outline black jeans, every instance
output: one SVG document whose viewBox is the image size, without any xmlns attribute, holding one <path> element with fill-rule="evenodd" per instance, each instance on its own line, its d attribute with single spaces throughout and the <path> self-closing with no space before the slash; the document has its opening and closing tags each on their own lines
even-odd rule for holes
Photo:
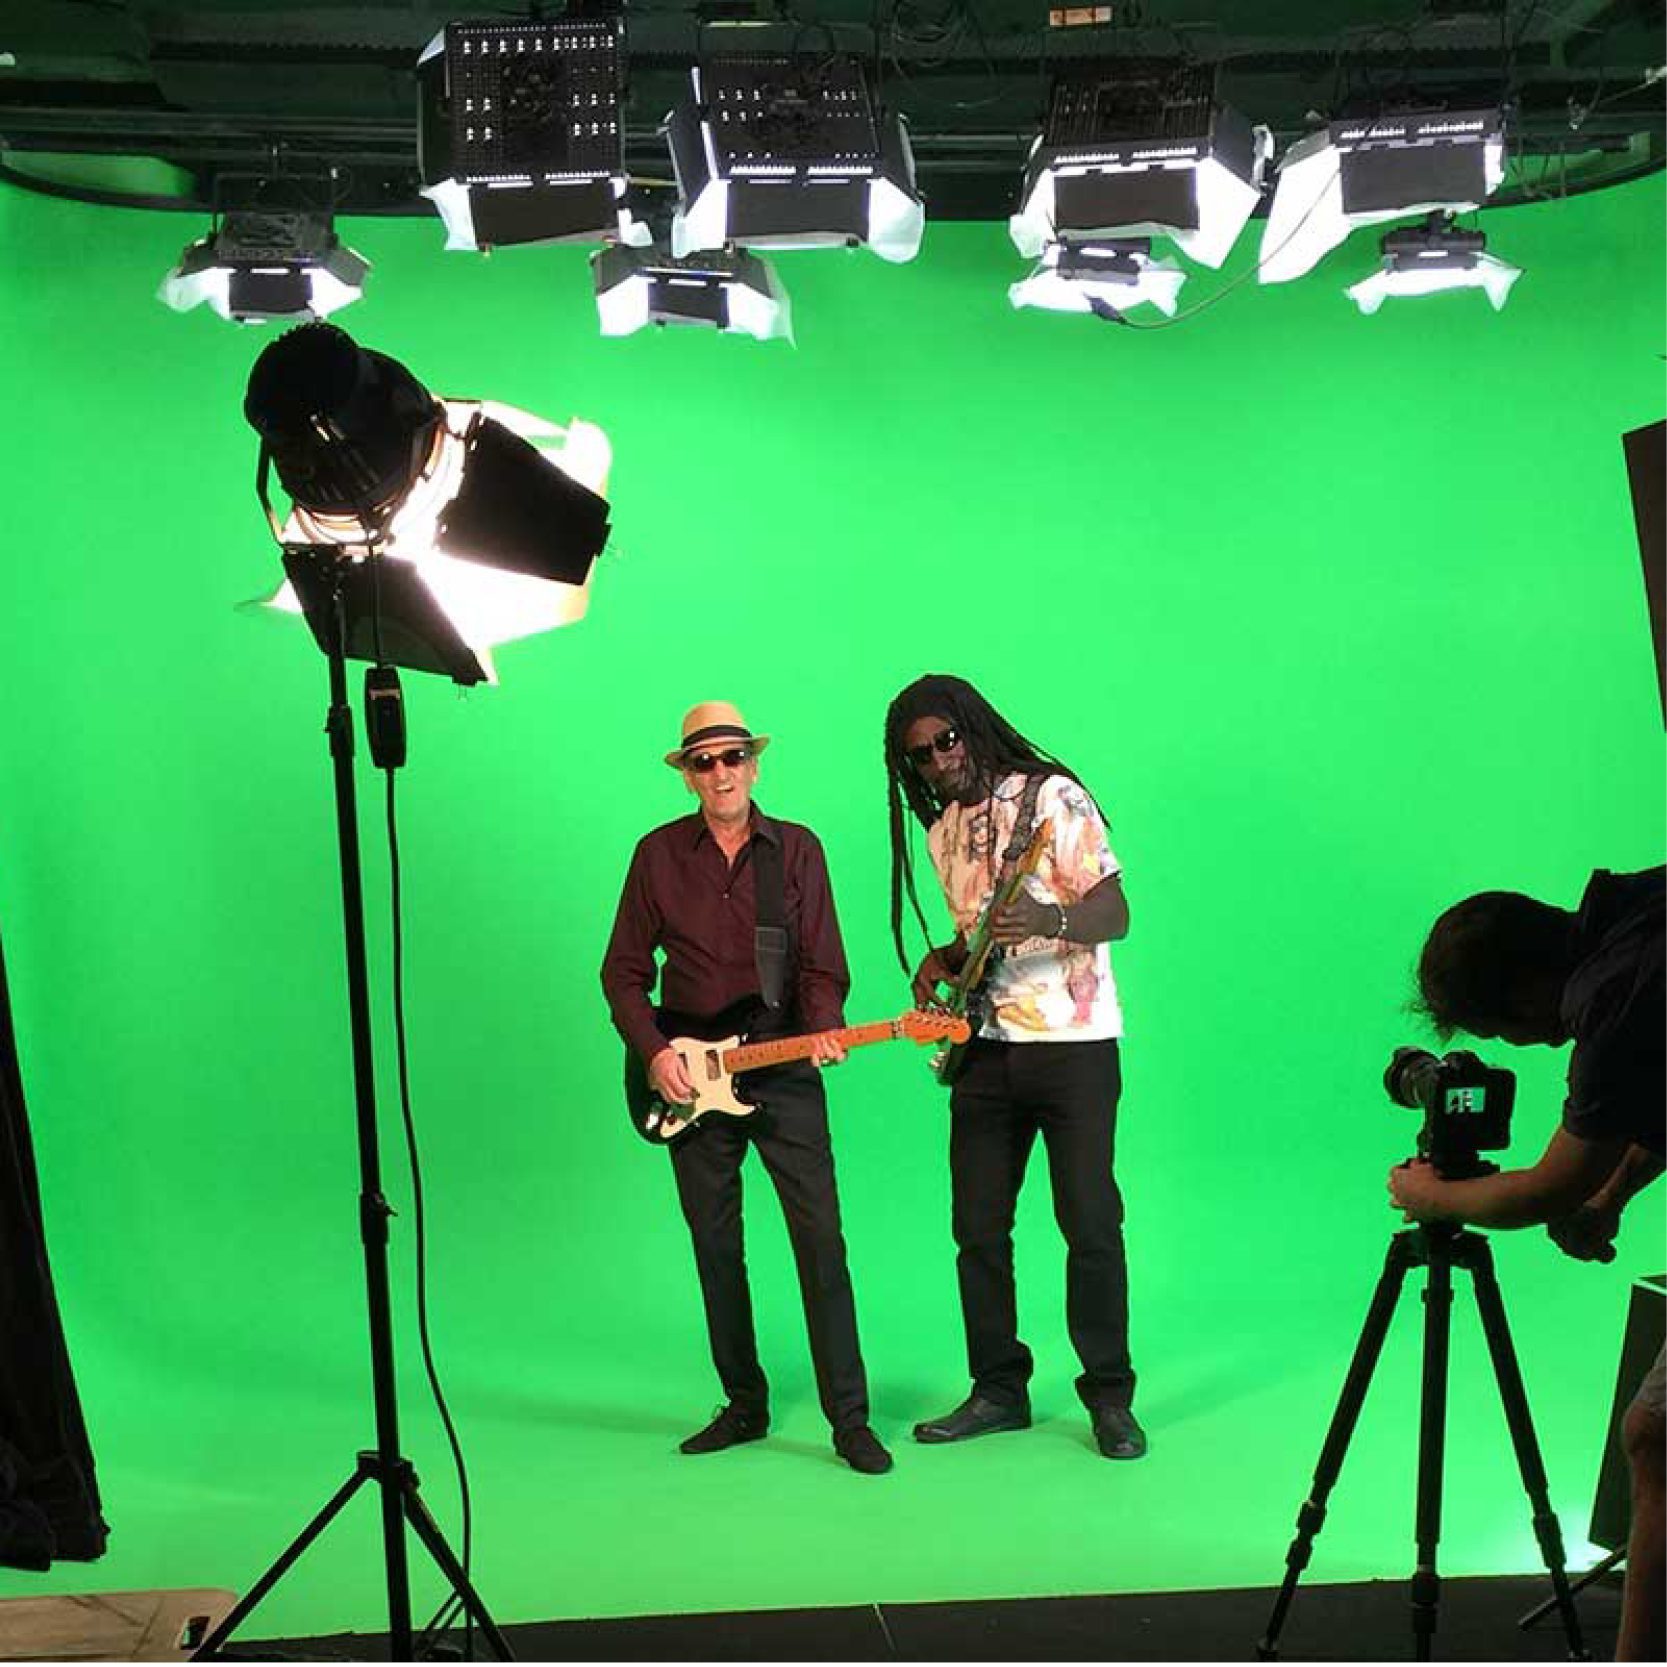
<svg viewBox="0 0 1667 1667">
<path fill-rule="evenodd" d="M 691 1234 L 714 1364 L 729 1403 L 760 1414 L 768 1409 L 768 1386 L 758 1355 L 744 1250 L 741 1168 L 749 1143 L 755 1146 L 777 1191 L 794 1253 L 821 1407 L 835 1431 L 864 1426 L 869 1420 L 868 1397 L 842 1229 L 822 1080 L 814 1068 L 800 1063 L 758 1074 L 747 1086 L 762 1105 L 754 1114 L 741 1120 L 713 1113 L 702 1119 L 697 1132 L 671 1150 L 680 1201 Z"/>
<path fill-rule="evenodd" d="M 1018 1337 L 1012 1235 L 1016 1204 L 1038 1131 L 1046 1147 L 1056 1219 L 1066 1242 L 1067 1326 L 1083 1368 L 1075 1386 L 1088 1408 L 1132 1405 L 1135 1383 L 1127 1342 L 1127 1284 L 1122 1201 L 1113 1173 L 1115 1119 L 1121 1080 L 1117 1041 L 1006 1043 L 975 1038 L 953 1089 L 950 1158 L 958 1276 L 973 1389 L 991 1401 L 1024 1403 L 1033 1366 L 1032 1353 Z"/>
</svg>

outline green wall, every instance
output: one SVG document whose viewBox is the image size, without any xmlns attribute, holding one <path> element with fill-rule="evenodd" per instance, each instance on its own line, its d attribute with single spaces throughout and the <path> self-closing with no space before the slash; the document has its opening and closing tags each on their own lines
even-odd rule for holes
<svg viewBox="0 0 1667 1667">
<path fill-rule="evenodd" d="M 934 224 L 915 264 L 821 251 L 784 258 L 798 348 L 681 331 L 599 340 L 583 251 L 444 255 L 437 223 L 352 222 L 345 237 L 375 263 L 367 298 L 339 321 L 440 390 L 600 422 L 615 442 L 615 535 L 581 627 L 504 649 L 497 690 L 408 679 L 413 761 L 400 780 L 412 1066 L 428 1193 L 434 1339 L 474 1468 L 479 1581 L 500 1618 L 1272 1583 L 1391 1231 L 1382 1180 L 1415 1131 L 1378 1085 L 1390 1049 L 1424 1037 L 1404 1014 L 1413 955 L 1433 914 L 1468 890 L 1507 885 L 1573 903 L 1589 870 L 1662 859 L 1662 729 L 1619 433 L 1662 416 L 1660 178 L 1619 191 L 1487 215 L 1491 248 L 1526 271 L 1502 315 L 1471 293 L 1358 315 L 1340 292 L 1376 255 L 1363 233 L 1297 285 L 1243 289 L 1178 328 L 1147 333 L 1008 309 L 1003 288 L 1023 270 L 999 226 Z M 115 1534 L 103 1565 L 0 1580 L 0 1593 L 249 1583 L 371 1440 L 323 660 L 299 626 L 237 609 L 276 578 L 240 405 L 247 369 L 270 334 L 162 308 L 153 290 L 197 222 L 0 192 L 1 513 L 0 909 L 58 1287 Z M 1093 1459 L 1071 1390 L 1059 1244 L 1038 1173 L 1021 1220 L 1021 1304 L 1038 1363 L 1036 1432 L 953 1451 L 914 1448 L 905 1430 L 963 1392 L 939 1094 L 912 1048 L 871 1049 L 831 1079 L 844 1206 L 878 1426 L 900 1455 L 883 1482 L 834 1464 L 816 1407 L 780 1216 L 754 1173 L 749 1242 L 778 1423 L 769 1443 L 694 1465 L 671 1451 L 717 1398 L 667 1164 L 627 1133 L 596 970 L 634 838 L 688 803 L 660 759 L 687 704 L 724 696 L 773 734 L 759 799 L 824 836 L 855 974 L 851 1018 L 892 1015 L 908 998 L 887 941 L 881 716 L 894 690 L 926 669 L 960 672 L 1089 781 L 1110 814 L 1135 922 L 1116 959 L 1128 1024 L 1118 1166 L 1128 1201 L 1134 1341 L 1152 1457 L 1130 1468 Z M 1496 1253 L 1564 1529 L 1579 1561 L 1630 1277 L 1660 1265 L 1660 1193 L 1638 1204 L 1611 1269 L 1569 1264 L 1538 1233 L 1499 1237 Z M 1419 1306 L 1408 1296 L 1310 1574 L 1314 1580 L 1409 1572 Z M 1526 1570 L 1537 1560 L 1471 1302 L 1460 1295 L 1444 1570 Z M 379 1623 L 374 1512 L 363 1504 L 268 1601 L 250 1635 Z M 455 1530 L 450 1469 L 416 1369 L 405 1184 L 387 1047 L 380 1055 L 408 1438 L 436 1512 Z M 1556 1117 L 1561 1060 L 1504 1053 L 1522 1077 L 1515 1162 L 1536 1154 Z M 366 770 L 364 818 L 378 1010 L 386 1010 L 386 876 L 377 781 Z"/>
</svg>

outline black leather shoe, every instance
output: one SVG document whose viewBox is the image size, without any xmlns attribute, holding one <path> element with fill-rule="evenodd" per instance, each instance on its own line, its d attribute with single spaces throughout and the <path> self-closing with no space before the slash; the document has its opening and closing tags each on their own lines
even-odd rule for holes
<svg viewBox="0 0 1667 1667">
<path fill-rule="evenodd" d="M 930 1444 L 954 1442 L 1000 1431 L 1028 1428 L 1032 1422 L 1028 1403 L 1003 1403 L 990 1400 L 975 1392 L 948 1414 L 915 1425 L 913 1434 L 916 1441 Z"/>
<path fill-rule="evenodd" d="M 837 1453 L 852 1469 L 864 1474 L 883 1474 L 892 1469 L 894 1460 L 891 1455 L 867 1425 L 851 1429 L 834 1431 L 833 1445 Z"/>
<path fill-rule="evenodd" d="M 680 1452 L 695 1455 L 721 1451 L 738 1444 L 762 1439 L 768 1431 L 769 1422 L 767 1413 L 750 1412 L 728 1404 L 720 1409 L 708 1425 L 680 1443 Z"/>
<path fill-rule="evenodd" d="M 1141 1458 L 1147 1451 L 1147 1437 L 1129 1408 L 1108 1406 L 1092 1409 L 1091 1420 L 1094 1435 L 1101 1454 L 1108 1459 L 1128 1460 Z"/>
</svg>

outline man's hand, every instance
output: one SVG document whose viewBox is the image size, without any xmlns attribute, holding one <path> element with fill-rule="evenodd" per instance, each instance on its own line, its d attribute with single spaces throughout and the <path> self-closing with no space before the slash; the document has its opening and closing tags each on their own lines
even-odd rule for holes
<svg viewBox="0 0 1667 1667">
<path fill-rule="evenodd" d="M 1403 1211 L 1409 1221 L 1427 1222 L 1454 1219 L 1455 1213 L 1448 1195 L 1449 1183 L 1442 1180 L 1427 1160 L 1415 1157 L 1389 1170 L 1388 1185 L 1391 1207 Z"/>
<path fill-rule="evenodd" d="M 1547 1223 L 1547 1232 L 1555 1244 L 1568 1255 L 1577 1260 L 1610 1263 L 1616 1258 L 1613 1243 L 1619 1229 L 1620 1209 L 1617 1205 L 1587 1203 L 1560 1219 Z"/>
<path fill-rule="evenodd" d="M 653 1056 L 648 1069 L 649 1083 L 663 1103 L 684 1105 L 693 1103 L 697 1097 L 682 1058 L 669 1044 Z"/>
<path fill-rule="evenodd" d="M 943 950 L 934 948 L 929 950 L 914 973 L 911 986 L 913 999 L 918 1008 L 930 1007 L 937 999 L 939 986 L 953 985 L 957 975 L 951 968 Z"/>
<path fill-rule="evenodd" d="M 1017 895 L 991 916 L 991 938 L 997 944 L 1006 948 L 1031 939 L 1055 937 L 1058 932 L 1061 918 L 1059 906 L 1052 902 L 1041 902 L 1022 889 Z"/>
<path fill-rule="evenodd" d="M 812 1038 L 813 1046 L 811 1057 L 812 1064 L 818 1068 L 842 1063 L 848 1057 L 848 1050 L 837 1038 L 836 1033 L 819 1033 Z"/>
</svg>

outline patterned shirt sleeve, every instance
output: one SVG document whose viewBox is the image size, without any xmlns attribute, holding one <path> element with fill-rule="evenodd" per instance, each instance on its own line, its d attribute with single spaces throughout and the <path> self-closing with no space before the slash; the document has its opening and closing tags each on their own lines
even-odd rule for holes
<svg viewBox="0 0 1667 1667">
<path fill-rule="evenodd" d="M 1053 817 L 1054 825 L 1049 867 L 1045 879 L 1049 890 L 1064 904 L 1081 901 L 1101 880 L 1121 873 L 1120 865 L 1110 845 L 1107 825 L 1084 788 L 1067 777 L 1050 776 L 1039 796 L 1038 815 Z"/>
</svg>

